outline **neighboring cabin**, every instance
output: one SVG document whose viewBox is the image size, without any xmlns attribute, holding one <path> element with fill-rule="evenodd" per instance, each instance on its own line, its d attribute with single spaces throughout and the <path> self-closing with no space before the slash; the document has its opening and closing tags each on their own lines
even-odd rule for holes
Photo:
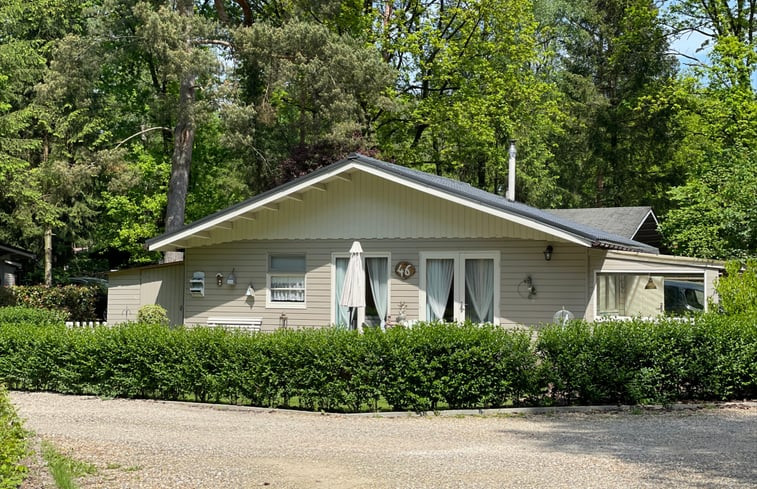
<svg viewBox="0 0 757 489">
<path fill-rule="evenodd" d="M 657 316 L 665 311 L 665 281 L 698 283 L 704 296 L 711 297 L 723 263 L 661 255 L 655 245 L 633 239 L 636 235 L 618 234 L 549 212 L 541 210 L 475 188 L 464 183 L 358 155 L 352 156 L 147 242 L 150 251 L 184 250 L 184 263 L 115 272 L 110 275 L 108 319 L 110 323 L 133 319 L 140 305 L 157 302 L 167 308 L 174 323 L 201 324 L 250 321 L 261 324 L 264 331 L 275 330 L 285 321 L 289 327 L 319 327 L 346 323 L 347 311 L 339 302 L 352 241 L 362 243 L 366 284 L 366 307 L 359 309 L 359 322 L 378 325 L 382 320 L 392 321 L 403 311 L 408 321 L 437 320 L 487 322 L 504 325 L 529 325 L 552 321 L 555 312 L 565 308 L 579 318 L 591 320 L 607 316 Z M 654 214 L 648 213 L 640 222 L 644 224 Z"/>
<path fill-rule="evenodd" d="M 0 243 L 0 286 L 13 286 L 18 284 L 19 277 L 19 273 L 23 268 L 23 261 L 34 259 L 34 254 L 22 249 Z"/>
</svg>

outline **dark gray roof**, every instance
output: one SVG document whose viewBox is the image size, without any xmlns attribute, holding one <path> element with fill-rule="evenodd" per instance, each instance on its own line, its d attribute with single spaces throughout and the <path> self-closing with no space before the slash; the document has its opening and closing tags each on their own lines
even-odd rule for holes
<svg viewBox="0 0 757 489">
<path fill-rule="evenodd" d="M 194 227 L 201 228 L 203 224 L 213 220 L 225 214 L 229 214 L 263 200 L 277 193 L 284 193 L 289 189 L 310 179 L 315 179 L 324 173 L 358 162 L 402 179 L 452 195 L 459 197 L 474 203 L 520 216 L 589 241 L 592 247 L 651 253 L 658 254 L 657 248 L 606 231 L 582 224 L 518 202 L 510 201 L 501 196 L 490 193 L 459 181 L 427 173 L 357 154 L 352 154 L 346 158 L 251 198 L 247 200 L 194 222 L 175 232 L 162 235 L 147 241 L 148 245 L 165 239 Z"/>
<path fill-rule="evenodd" d="M 579 223 L 632 239 L 640 227 L 646 220 L 652 211 L 651 207 L 645 206 L 638 207 L 619 207 L 597 208 L 557 209 L 549 209 L 546 211 L 560 217 Z"/>
</svg>

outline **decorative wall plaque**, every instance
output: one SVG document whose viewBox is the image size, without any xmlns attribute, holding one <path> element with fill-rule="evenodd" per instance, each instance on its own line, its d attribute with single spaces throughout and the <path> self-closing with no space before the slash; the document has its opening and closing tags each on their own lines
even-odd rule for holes
<svg viewBox="0 0 757 489">
<path fill-rule="evenodd" d="M 413 276 L 416 273 L 416 269 L 414 265 L 405 261 L 397 263 L 394 270 L 396 275 L 401 279 L 406 280 Z"/>
</svg>

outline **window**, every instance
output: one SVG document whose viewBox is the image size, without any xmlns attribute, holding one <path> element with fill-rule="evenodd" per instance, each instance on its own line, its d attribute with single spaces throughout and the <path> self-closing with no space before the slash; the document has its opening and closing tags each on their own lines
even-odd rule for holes
<svg viewBox="0 0 757 489">
<path fill-rule="evenodd" d="M 305 255 L 270 255 L 268 266 L 268 306 L 291 307 L 303 307 L 305 303 L 305 293 L 306 289 L 305 282 L 306 260 Z"/>
<path fill-rule="evenodd" d="M 619 273 L 598 273 L 596 277 L 597 316 L 646 317 L 654 317 L 664 314 L 680 316 L 705 310 L 704 279 L 703 275 L 694 275 L 659 272 L 647 273 L 638 273 L 623 272 Z"/>
</svg>

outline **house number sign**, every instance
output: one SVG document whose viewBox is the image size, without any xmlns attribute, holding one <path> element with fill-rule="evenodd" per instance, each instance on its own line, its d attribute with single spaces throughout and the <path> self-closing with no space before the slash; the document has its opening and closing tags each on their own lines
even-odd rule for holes
<svg viewBox="0 0 757 489">
<path fill-rule="evenodd" d="M 408 262 L 404 261 L 397 263 L 394 270 L 398 277 L 404 280 L 408 279 L 413 276 L 416 272 L 415 266 Z"/>
</svg>

